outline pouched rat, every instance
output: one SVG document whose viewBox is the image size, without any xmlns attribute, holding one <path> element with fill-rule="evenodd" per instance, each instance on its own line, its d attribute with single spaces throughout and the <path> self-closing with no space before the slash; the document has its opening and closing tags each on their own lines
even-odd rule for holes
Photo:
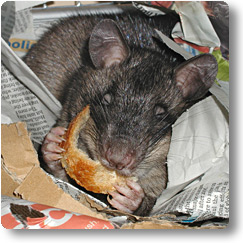
<svg viewBox="0 0 243 243">
<path fill-rule="evenodd" d="M 158 197 L 166 187 L 167 179 L 166 157 L 169 149 L 171 133 L 171 126 L 182 113 L 206 94 L 213 83 L 217 73 L 217 63 L 214 57 L 209 54 L 199 55 L 187 61 L 154 38 L 155 34 L 154 27 L 168 36 L 177 20 L 176 16 L 172 14 L 150 18 L 137 13 L 132 15 L 128 14 L 100 16 L 75 16 L 62 20 L 49 29 L 40 40 L 29 52 L 24 60 L 43 82 L 52 93 L 63 105 L 62 111 L 56 127 L 52 129 L 46 137 L 42 147 L 43 156 L 47 170 L 56 176 L 66 180 L 66 175 L 58 160 L 62 151 L 58 144 L 70 121 L 89 103 L 91 116 L 84 130 L 80 133 L 79 146 L 88 153 L 91 158 L 99 161 L 109 168 L 116 170 L 121 174 L 137 177 L 139 182 L 127 181 L 128 187 L 124 188 L 116 185 L 117 192 L 109 193 L 112 197 L 109 204 L 120 210 L 138 215 L 148 215 Z"/>
</svg>

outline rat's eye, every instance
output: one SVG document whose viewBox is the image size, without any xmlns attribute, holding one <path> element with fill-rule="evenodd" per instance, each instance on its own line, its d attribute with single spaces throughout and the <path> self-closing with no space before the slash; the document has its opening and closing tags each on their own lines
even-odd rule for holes
<svg viewBox="0 0 243 243">
<path fill-rule="evenodd" d="M 156 105 L 154 108 L 154 113 L 157 118 L 162 118 L 162 117 L 165 113 L 165 108 L 160 105 Z"/>
<path fill-rule="evenodd" d="M 106 93 L 103 97 L 102 102 L 104 105 L 109 105 L 111 103 L 112 99 L 112 97 L 110 93 Z"/>
</svg>

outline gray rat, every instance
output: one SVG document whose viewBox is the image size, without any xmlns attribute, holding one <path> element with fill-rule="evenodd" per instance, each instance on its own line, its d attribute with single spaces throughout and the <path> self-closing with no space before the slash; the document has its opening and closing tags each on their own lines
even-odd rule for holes
<svg viewBox="0 0 243 243">
<path fill-rule="evenodd" d="M 43 82 L 52 93 L 63 105 L 61 115 L 57 122 L 57 127 L 53 128 L 46 137 L 42 147 L 43 156 L 46 168 L 51 173 L 65 180 L 68 179 L 58 160 L 62 151 L 58 145 L 65 130 L 72 119 L 88 104 L 90 105 L 90 118 L 85 128 L 80 134 L 79 145 L 93 159 L 98 160 L 109 168 L 115 170 L 124 175 L 138 177 L 138 182 L 127 181 L 128 188 L 123 188 L 116 185 L 117 192 L 109 193 L 113 197 L 109 201 L 113 207 L 123 211 L 143 216 L 148 215 L 156 201 L 166 187 L 167 181 L 166 157 L 169 149 L 171 134 L 171 126 L 184 111 L 205 96 L 215 79 L 217 72 L 217 63 L 214 57 L 209 54 L 200 55 L 186 61 L 178 54 L 169 49 L 166 45 L 156 41 L 154 27 L 168 36 L 177 20 L 176 15 L 168 14 L 158 17 L 149 18 L 138 13 L 131 14 L 86 16 L 73 16 L 62 20 L 49 29 L 40 40 L 29 52 L 24 60 Z"/>
</svg>

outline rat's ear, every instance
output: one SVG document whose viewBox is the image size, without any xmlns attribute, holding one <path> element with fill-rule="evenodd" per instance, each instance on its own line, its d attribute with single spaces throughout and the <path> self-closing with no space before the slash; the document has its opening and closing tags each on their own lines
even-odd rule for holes
<svg viewBox="0 0 243 243">
<path fill-rule="evenodd" d="M 212 85 L 215 79 L 217 74 L 218 68 L 217 62 L 214 56 L 210 54 L 203 54 L 194 57 L 181 64 L 180 66 L 176 68 L 174 75 L 174 79 L 177 85 L 181 91 L 184 98 L 188 100 L 195 100 L 200 98 L 207 93 L 207 92 Z"/>
<path fill-rule="evenodd" d="M 118 64 L 124 61 L 129 55 L 130 51 L 124 38 L 120 30 L 114 20 L 106 19 L 99 22 L 94 28 L 91 35 L 89 42 L 89 51 L 92 61 L 96 68 L 103 68 L 108 67 L 114 64 Z"/>
</svg>

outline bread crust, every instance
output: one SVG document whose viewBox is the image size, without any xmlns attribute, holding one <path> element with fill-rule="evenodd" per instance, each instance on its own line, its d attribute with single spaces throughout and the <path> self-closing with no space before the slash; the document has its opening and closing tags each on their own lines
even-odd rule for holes
<svg viewBox="0 0 243 243">
<path fill-rule="evenodd" d="M 79 133 L 84 127 L 90 116 L 89 106 L 86 106 L 73 120 L 69 125 L 68 129 L 63 137 L 67 141 L 63 141 L 59 146 L 65 150 L 62 154 L 61 162 L 66 171 L 68 175 L 72 178 L 81 186 L 88 190 L 96 193 L 100 193 L 107 194 L 108 192 L 115 191 L 114 184 L 118 184 L 121 186 L 126 186 L 126 180 L 128 177 L 120 175 L 115 171 L 109 169 L 102 165 L 99 161 L 95 161 L 89 158 L 87 154 L 83 151 L 77 147 Z"/>
</svg>

